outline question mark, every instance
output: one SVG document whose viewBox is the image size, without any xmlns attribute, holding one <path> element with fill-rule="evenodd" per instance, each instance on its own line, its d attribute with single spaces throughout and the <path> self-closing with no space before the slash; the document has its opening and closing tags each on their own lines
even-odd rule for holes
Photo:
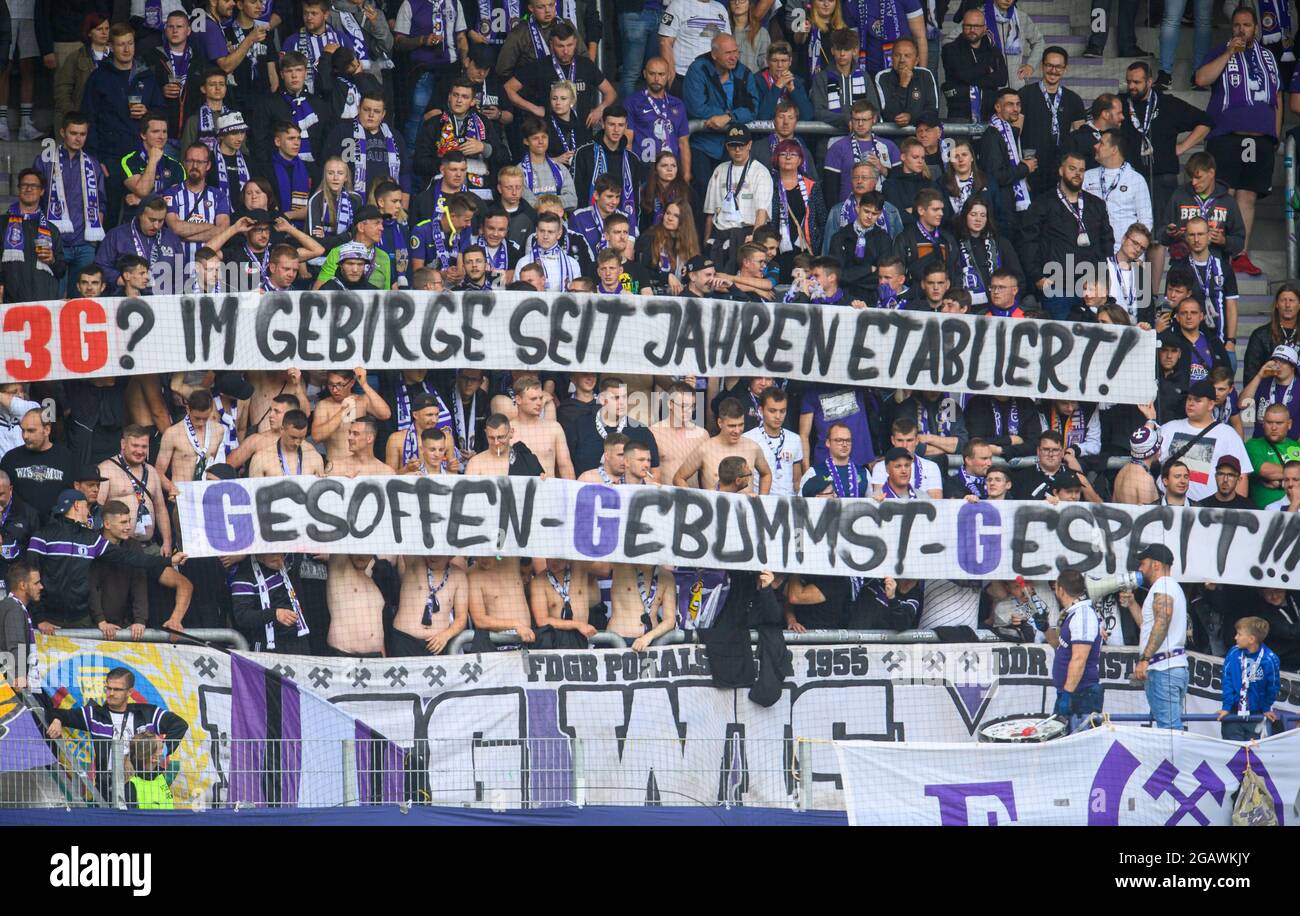
<svg viewBox="0 0 1300 916">
<path fill-rule="evenodd" d="M 123 369 L 131 370 L 134 366 L 136 361 L 129 354 L 135 347 L 152 329 L 155 323 L 154 315 L 152 309 L 141 300 L 132 298 L 127 300 L 120 305 L 117 311 L 116 324 L 123 332 L 130 329 L 132 316 L 138 314 L 141 319 L 139 326 L 129 337 L 127 343 L 128 354 L 121 357 L 119 362 Z"/>
</svg>

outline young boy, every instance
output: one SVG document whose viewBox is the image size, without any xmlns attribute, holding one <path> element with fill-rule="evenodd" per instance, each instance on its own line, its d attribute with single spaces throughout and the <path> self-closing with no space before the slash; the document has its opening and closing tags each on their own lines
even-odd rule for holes
<svg viewBox="0 0 1300 916">
<path fill-rule="evenodd" d="M 1246 439 L 1242 425 L 1240 399 L 1235 387 L 1235 373 L 1230 367 L 1220 366 L 1211 370 L 1208 377 L 1215 387 L 1216 397 L 1213 413 L 1214 418 L 1225 424 L 1230 425 L 1242 438 Z"/>
<path fill-rule="evenodd" d="M 1280 664 L 1277 654 L 1262 644 L 1269 631 L 1269 624 L 1265 619 L 1251 616 L 1237 620 L 1235 628 L 1235 646 L 1225 658 L 1222 673 L 1222 707 L 1218 714 L 1219 719 L 1232 715 L 1262 715 L 1271 723 L 1278 718 L 1271 708 L 1278 695 L 1280 687 Z M 1259 735 L 1259 723 L 1245 722 L 1222 722 L 1221 727 L 1221 738 L 1231 741 L 1251 741 Z"/>
</svg>

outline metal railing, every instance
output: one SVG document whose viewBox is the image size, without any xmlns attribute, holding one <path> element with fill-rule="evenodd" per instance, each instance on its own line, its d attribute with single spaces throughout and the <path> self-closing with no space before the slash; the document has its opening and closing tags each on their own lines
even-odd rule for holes
<svg viewBox="0 0 1300 916">
<path fill-rule="evenodd" d="M 91 753 L 83 751 L 92 741 L 6 741 L 7 763 L 19 760 L 23 767 L 0 771 L 0 808 L 139 808 L 139 799 L 161 794 L 170 798 L 162 807 L 189 810 L 267 808 L 335 808 L 386 805 L 428 805 L 515 810 L 592 805 L 732 806 L 754 805 L 809 809 L 810 750 L 800 755 L 793 739 L 728 736 L 713 738 L 624 738 L 496 736 L 488 732 L 460 738 L 417 739 L 406 749 L 381 739 L 234 740 L 224 737 L 204 743 L 204 767 L 196 772 L 191 760 L 158 761 L 145 773 L 133 772 L 122 739 L 100 739 Z"/>
<path fill-rule="evenodd" d="M 250 647 L 246 639 L 237 631 L 230 629 L 214 629 L 196 628 L 185 630 L 183 635 L 192 639 L 223 646 L 242 651 L 248 651 Z M 186 640 L 177 638 L 177 634 L 165 630 L 155 629 L 146 629 L 138 640 L 131 636 L 130 627 L 119 627 L 113 641 L 126 642 L 167 643 Z M 61 629 L 57 631 L 59 636 L 82 640 L 95 640 L 108 641 L 107 637 L 97 628 Z"/>
<path fill-rule="evenodd" d="M 815 136 L 837 136 L 846 135 L 846 129 L 819 121 L 798 121 L 794 133 Z M 943 129 L 945 136 L 979 138 L 989 125 L 982 123 L 960 123 L 944 124 Z M 902 137 L 915 135 L 915 126 L 904 126 L 888 123 L 877 123 L 873 128 L 873 133 L 887 137 Z M 755 120 L 747 123 L 747 127 L 754 132 L 769 132 L 775 129 L 772 120 Z M 687 122 L 690 132 L 710 132 L 703 118 Z"/>
<path fill-rule="evenodd" d="M 1283 211 L 1286 234 L 1286 279 L 1294 279 L 1297 275 L 1297 249 L 1296 212 L 1295 203 L 1297 192 L 1296 152 L 1297 148 L 1294 136 L 1288 136 L 1284 149 L 1284 169 L 1286 185 L 1283 204 Z"/>
</svg>

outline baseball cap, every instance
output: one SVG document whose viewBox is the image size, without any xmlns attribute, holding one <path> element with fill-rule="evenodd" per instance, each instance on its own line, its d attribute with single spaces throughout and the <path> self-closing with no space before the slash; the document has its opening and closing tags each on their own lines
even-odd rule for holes
<svg viewBox="0 0 1300 916">
<path fill-rule="evenodd" d="M 1237 457 L 1230 455 L 1224 455 L 1219 458 L 1216 465 L 1216 470 L 1225 466 L 1232 468 L 1239 476 L 1241 472 L 1241 464 Z"/>
<path fill-rule="evenodd" d="M 887 465 L 897 460 L 905 459 L 910 461 L 914 460 L 913 454 L 906 449 L 901 447 L 892 447 L 884 454 L 884 459 Z"/>
<path fill-rule="evenodd" d="M 230 133 L 244 131 L 248 129 L 241 112 L 232 110 L 223 114 L 218 118 L 217 125 L 217 131 L 219 135 L 224 135 Z"/>
<path fill-rule="evenodd" d="M 411 397 L 410 402 L 410 408 L 412 412 L 438 406 L 438 401 L 433 395 L 422 392 Z"/>
<path fill-rule="evenodd" d="M 349 242 L 340 246 L 338 260 L 340 263 L 347 260 L 360 260 L 368 262 L 371 260 L 371 252 L 365 245 L 355 242 Z"/>
<path fill-rule="evenodd" d="M 97 465 L 90 464 L 79 467 L 69 479 L 74 483 L 92 481 L 104 482 L 108 479 L 99 472 Z"/>
<path fill-rule="evenodd" d="M 801 490 L 801 495 L 805 498 L 814 498 L 819 496 L 826 490 L 831 487 L 831 483 L 824 473 L 820 472 L 814 472 L 803 484 Z"/>
<path fill-rule="evenodd" d="M 925 112 L 917 116 L 914 123 L 916 127 L 940 127 L 942 123 L 937 114 L 932 112 Z"/>
<path fill-rule="evenodd" d="M 744 125 L 733 121 L 728 127 L 725 134 L 725 145 L 743 145 L 751 142 L 752 137 L 749 130 Z"/>
<path fill-rule="evenodd" d="M 1174 559 L 1173 555 L 1169 548 L 1161 544 L 1149 544 L 1136 556 L 1139 562 L 1143 560 L 1151 560 L 1172 566 Z"/>
<path fill-rule="evenodd" d="M 228 464 L 224 463 L 216 463 L 206 467 L 205 474 L 222 481 L 235 480 L 237 477 L 237 472 L 235 468 Z"/>
<path fill-rule="evenodd" d="M 86 501 L 85 495 L 74 489 L 64 489 L 59 495 L 54 505 L 53 509 L 53 513 L 61 515 L 69 511 L 77 502 Z"/>
<path fill-rule="evenodd" d="M 354 224 L 369 220 L 382 220 L 383 216 L 380 210 L 376 207 L 372 205 L 365 205 L 359 208 L 354 218 Z"/>
<path fill-rule="evenodd" d="M 1189 387 L 1186 397 L 1191 398 L 1200 398 L 1214 400 L 1217 398 L 1214 383 L 1205 378 L 1196 382 Z"/>
<path fill-rule="evenodd" d="M 1181 346 L 1176 338 L 1170 334 L 1163 334 L 1158 339 L 1158 345 L 1159 349 L 1181 349 Z"/>
<path fill-rule="evenodd" d="M 1076 472 L 1067 468 L 1061 467 L 1052 478 L 1051 483 L 1053 490 L 1074 489 L 1082 489 L 1082 485 Z"/>
<path fill-rule="evenodd" d="M 1271 356 L 1272 359 L 1281 360 L 1286 362 L 1293 366 L 1300 365 L 1300 350 L 1293 346 L 1286 344 L 1280 344 L 1273 349 Z"/>
<path fill-rule="evenodd" d="M 798 154 L 802 159 L 803 155 L 803 151 L 799 143 L 793 139 L 786 139 L 777 143 L 772 152 L 773 157 L 778 157 L 783 154 L 790 153 Z"/>
<path fill-rule="evenodd" d="M 216 375 L 214 387 L 220 395 L 226 396 L 239 400 L 246 400 L 252 397 L 254 393 L 253 385 L 239 372 L 223 372 Z"/>
<path fill-rule="evenodd" d="M 689 260 L 686 266 L 687 273 L 691 273 L 714 267 L 715 265 L 712 259 L 704 255 L 696 255 Z"/>
<path fill-rule="evenodd" d="M 251 219 L 255 225 L 265 225 L 269 226 L 274 224 L 276 217 L 266 209 L 254 209 L 245 211 L 240 216 Z"/>
<path fill-rule="evenodd" d="M 1143 426 L 1133 432 L 1129 440 L 1131 456 L 1135 459 L 1145 459 L 1157 453 L 1160 446 L 1160 436 L 1159 431 L 1147 426 Z"/>
</svg>

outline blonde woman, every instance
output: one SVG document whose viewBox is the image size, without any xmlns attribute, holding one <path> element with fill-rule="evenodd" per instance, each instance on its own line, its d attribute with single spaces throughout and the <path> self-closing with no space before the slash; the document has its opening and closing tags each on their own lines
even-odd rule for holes
<svg viewBox="0 0 1300 916">
<path fill-rule="evenodd" d="M 361 196 L 350 189 L 352 185 L 351 168 L 341 157 L 330 157 L 322 166 L 322 179 L 318 190 L 309 198 L 306 231 L 328 251 L 350 240 L 353 218 L 363 204 Z M 324 256 L 312 260 L 310 264 L 317 269 L 324 263 Z"/>
<path fill-rule="evenodd" d="M 740 62 L 753 73 L 757 73 L 765 66 L 767 50 L 771 42 L 770 35 L 763 26 L 761 18 L 753 7 L 752 0 L 729 0 L 728 4 L 732 33 L 738 45 Z"/>
<path fill-rule="evenodd" d="M 549 138 L 548 155 L 572 172 L 574 157 L 578 148 L 590 142 L 592 138 L 591 131 L 576 114 L 577 90 L 572 82 L 562 79 L 551 86 L 548 104 L 547 125 Z"/>
<path fill-rule="evenodd" d="M 840 0 L 812 0 L 804 20 L 804 28 L 793 35 L 799 56 L 796 71 L 806 74 L 809 78 L 823 70 L 833 66 L 829 45 L 829 37 L 831 33 L 847 26 Z"/>
</svg>

